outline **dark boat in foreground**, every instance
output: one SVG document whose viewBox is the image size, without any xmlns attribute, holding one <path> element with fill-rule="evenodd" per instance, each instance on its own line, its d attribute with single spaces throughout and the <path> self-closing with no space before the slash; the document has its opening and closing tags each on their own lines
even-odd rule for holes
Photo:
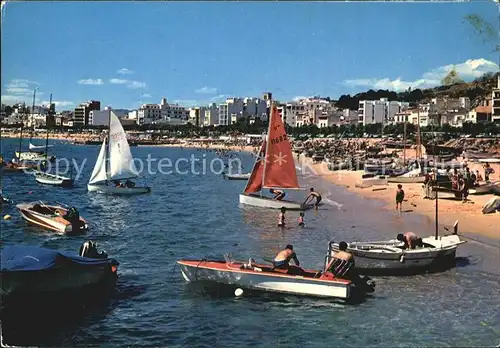
<svg viewBox="0 0 500 348">
<path fill-rule="evenodd" d="M 54 301 L 58 302 L 64 298 L 81 299 L 81 295 L 89 295 L 114 286 L 117 279 L 117 268 L 119 264 L 115 259 L 109 258 L 105 252 L 99 253 L 95 244 L 91 241 L 87 241 L 80 247 L 80 255 L 35 246 L 15 245 L 5 245 L 1 251 L 1 267 L 0 278 L 2 301 L 2 320 L 6 311 L 12 313 L 24 311 L 30 312 L 32 308 L 36 308 L 42 305 L 48 305 Z"/>
</svg>

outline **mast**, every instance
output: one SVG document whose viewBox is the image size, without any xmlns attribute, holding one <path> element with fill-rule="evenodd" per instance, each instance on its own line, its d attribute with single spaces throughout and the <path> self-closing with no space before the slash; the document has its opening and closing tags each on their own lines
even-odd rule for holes
<svg viewBox="0 0 500 348">
<path fill-rule="evenodd" d="M 268 149 L 270 141 L 269 137 L 271 126 L 271 120 L 273 116 L 273 100 L 271 96 L 270 101 L 270 109 L 268 119 L 268 131 L 266 137 L 266 143 L 265 154 L 263 159 L 264 161 L 264 165 L 262 177 L 262 188 L 264 187 L 264 183 L 266 168 L 267 161 Z M 260 194 L 262 197 L 262 190 L 261 188 Z"/>
<path fill-rule="evenodd" d="M 407 125 L 406 123 L 406 119 L 404 119 L 404 127 L 403 144 L 403 157 L 404 165 L 406 165 L 406 129 Z M 406 117 L 405 115 L 404 117 Z"/>
<path fill-rule="evenodd" d="M 21 119 L 21 128 L 20 133 L 19 150 L 19 154 L 18 158 L 20 162 L 21 159 L 22 147 L 23 131 L 24 121 L 22 117 Z M 23 114 L 26 114 L 26 106 L 24 101 L 23 104 Z"/>
<path fill-rule="evenodd" d="M 34 129 L 34 109 L 35 105 L 36 91 L 38 88 L 37 86 L 34 90 L 33 97 L 31 113 L 31 125 L 30 140 L 30 144 L 31 142 Z"/>
<path fill-rule="evenodd" d="M 111 127 L 110 129 L 111 121 L 111 109 L 108 108 L 108 141 L 107 141 L 105 154 L 107 154 L 104 162 L 108 178 L 110 177 L 109 173 L 110 171 L 110 167 L 109 169 L 110 163 L 109 164 L 110 158 L 110 133 Z M 103 140 L 106 141 L 106 138 Z"/>
<path fill-rule="evenodd" d="M 51 115 L 52 99 L 52 92 L 50 95 L 49 105 L 48 118 L 46 117 L 46 139 L 45 149 L 45 153 L 46 161 L 48 158 L 48 145 L 49 133 L 49 129 L 48 120 L 51 119 Z"/>
</svg>

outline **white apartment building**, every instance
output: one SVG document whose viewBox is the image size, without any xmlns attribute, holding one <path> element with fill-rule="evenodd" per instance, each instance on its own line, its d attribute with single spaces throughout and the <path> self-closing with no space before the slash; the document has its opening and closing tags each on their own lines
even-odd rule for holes
<svg viewBox="0 0 500 348">
<path fill-rule="evenodd" d="M 204 107 L 195 107 L 190 109 L 189 114 L 189 122 L 193 125 L 199 126 L 203 126 L 205 122 L 205 116 L 206 108 Z"/>
<path fill-rule="evenodd" d="M 267 120 L 267 112 L 268 108 L 266 100 L 259 98 L 244 98 L 243 115 L 245 117 L 254 117 L 259 118 L 262 120 Z"/>
<path fill-rule="evenodd" d="M 359 102 L 358 115 L 359 124 L 360 122 L 364 125 L 377 123 L 381 123 L 385 124 L 389 123 L 391 119 L 394 119 L 394 115 L 401 112 L 409 107 L 409 103 L 407 102 L 390 101 L 386 98 L 382 98 L 379 100 L 373 101 L 369 101 L 365 100 Z"/>
<path fill-rule="evenodd" d="M 189 110 L 184 107 L 177 104 L 168 104 L 166 98 L 162 98 L 160 104 L 143 104 L 137 111 L 137 122 L 139 125 L 150 124 L 184 124 L 188 122 L 189 116 Z"/>
<path fill-rule="evenodd" d="M 219 108 L 218 112 L 219 120 L 218 125 L 228 125 L 236 123 L 239 119 L 243 117 L 244 113 L 244 99 L 240 98 L 227 98 L 225 103 L 219 104 Z"/>
<path fill-rule="evenodd" d="M 217 104 L 213 103 L 206 107 L 205 112 L 204 122 L 203 124 L 204 126 L 208 126 L 217 125 L 219 121 L 219 108 Z"/>
<path fill-rule="evenodd" d="M 120 119 L 128 118 L 129 110 L 121 109 L 112 109 L 109 105 L 102 110 L 94 110 L 90 111 L 88 125 L 98 126 L 109 125 L 110 110 L 112 110 L 115 115 Z"/>
<path fill-rule="evenodd" d="M 292 102 L 290 103 L 282 104 L 277 107 L 278 111 L 279 112 L 284 123 L 295 128 L 297 119 L 302 120 L 303 116 L 307 114 L 305 110 L 305 106 L 296 102 Z"/>
<path fill-rule="evenodd" d="M 500 123 L 500 76 L 498 76 L 497 83 L 497 88 L 494 88 L 492 92 L 492 112 L 491 121 L 496 123 Z"/>
<path fill-rule="evenodd" d="M 138 110 L 132 110 L 128 112 L 128 119 L 132 120 L 136 120 L 137 123 L 138 115 Z"/>
</svg>

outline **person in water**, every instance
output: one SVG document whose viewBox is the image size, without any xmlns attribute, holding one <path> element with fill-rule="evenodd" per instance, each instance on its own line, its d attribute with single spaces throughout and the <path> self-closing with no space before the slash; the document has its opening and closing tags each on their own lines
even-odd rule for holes
<svg viewBox="0 0 500 348">
<path fill-rule="evenodd" d="M 400 214 L 402 211 L 402 203 L 404 199 L 405 195 L 404 191 L 401 184 L 398 184 L 397 186 L 396 199 L 396 210 L 397 212 L 399 207 Z"/>
<path fill-rule="evenodd" d="M 298 225 L 302 227 L 305 226 L 304 219 L 304 212 L 300 212 L 298 220 Z"/>
<path fill-rule="evenodd" d="M 284 207 L 282 207 L 279 216 L 278 223 L 278 227 L 284 227 L 285 225 L 285 216 L 286 208 Z"/>
<path fill-rule="evenodd" d="M 397 235 L 397 240 L 404 242 L 404 247 L 402 248 L 409 249 L 414 249 L 418 246 L 422 246 L 422 239 L 418 237 L 415 233 L 411 232 L 405 232 L 407 233 Z"/>
<path fill-rule="evenodd" d="M 353 255 L 347 250 L 348 246 L 346 242 L 343 241 L 339 243 L 339 249 L 333 256 L 329 263 L 325 269 L 325 276 L 329 277 L 328 276 L 328 272 L 332 274 L 337 277 L 346 277 L 350 271 L 355 265 Z"/>
<path fill-rule="evenodd" d="M 280 190 L 272 189 L 272 188 L 268 191 L 272 194 L 274 194 L 274 195 L 273 199 L 278 200 L 282 200 L 285 196 L 285 192 Z"/>
<path fill-rule="evenodd" d="M 322 199 L 321 194 L 315 191 L 314 188 L 310 188 L 310 192 L 305 201 L 304 200 L 304 204 L 306 204 L 310 201 L 312 201 L 315 197 L 316 201 L 314 205 L 316 208 L 317 209 Z"/>
<path fill-rule="evenodd" d="M 284 269 L 290 271 L 292 266 L 289 264 L 291 260 L 293 260 L 297 267 L 293 267 L 296 268 L 300 267 L 300 263 L 298 259 L 296 254 L 293 249 L 293 245 L 288 244 L 285 249 L 279 252 L 278 252 L 273 261 L 273 264 L 274 268 L 280 269 Z"/>
</svg>

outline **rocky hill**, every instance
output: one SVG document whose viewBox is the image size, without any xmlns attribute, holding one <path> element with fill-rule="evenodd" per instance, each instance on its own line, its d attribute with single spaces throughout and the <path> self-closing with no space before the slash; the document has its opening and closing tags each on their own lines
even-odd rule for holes
<svg viewBox="0 0 500 348">
<path fill-rule="evenodd" d="M 420 103 L 426 102 L 435 97 L 440 97 L 447 96 L 452 98 L 467 97 L 471 100 L 471 106 L 475 107 L 483 100 L 489 97 L 493 88 L 497 86 L 497 79 L 499 74 L 487 73 L 471 82 L 463 82 L 426 89 L 416 89 L 398 93 L 393 91 L 385 90 L 371 90 L 357 94 L 353 96 L 349 95 L 342 95 L 338 100 L 336 104 L 338 108 L 346 108 L 357 111 L 360 100 L 377 100 L 381 98 L 386 98 L 391 101 L 406 101 L 413 105 Z"/>
</svg>

